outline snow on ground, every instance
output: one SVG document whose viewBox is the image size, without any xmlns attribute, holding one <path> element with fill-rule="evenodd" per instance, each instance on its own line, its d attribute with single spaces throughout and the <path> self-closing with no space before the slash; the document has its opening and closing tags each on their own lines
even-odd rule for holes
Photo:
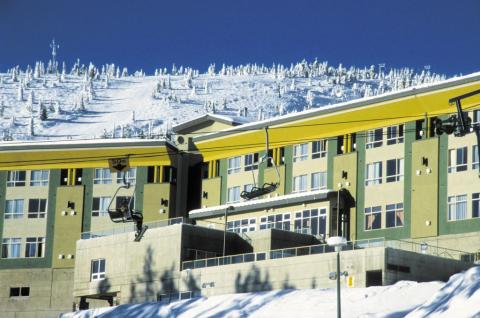
<svg viewBox="0 0 480 318">
<path fill-rule="evenodd" d="M 75 64 L 71 72 L 63 71 L 56 74 L 47 72 L 38 61 L 34 70 L 30 67 L 23 69 L 17 67 L 0 74 L 0 140 L 88 139 L 112 136 L 115 129 L 115 137 L 163 135 L 173 126 L 207 113 L 239 117 L 244 121 L 254 121 L 355 99 L 367 97 L 444 80 L 445 76 L 429 72 L 416 73 L 409 68 L 379 72 L 374 68 L 334 67 L 325 62 L 310 62 L 303 61 L 288 67 L 280 65 L 268 67 L 251 64 L 235 67 L 227 65 L 216 71 L 211 67 L 204 73 L 188 68 L 157 71 L 155 76 L 148 76 L 137 72 L 133 75 L 121 74 L 109 65 L 103 66 L 101 71 L 92 64 L 88 67 Z M 45 117 L 41 118 L 43 108 Z"/>
<path fill-rule="evenodd" d="M 290 290 L 286 289 L 268 292 L 222 295 L 208 298 L 204 297 L 176 302 L 166 305 L 159 303 L 128 304 L 110 308 L 104 308 L 77 312 L 62 315 L 62 318 L 111 318 L 115 317 L 140 318 L 159 318 L 176 317 L 180 318 L 221 317 L 229 318 L 254 317 L 336 317 L 336 290 L 331 289 Z M 342 317 L 379 318 L 395 318 L 399 317 L 416 318 L 424 317 L 447 318 L 454 318 L 480 317 L 480 267 L 476 266 L 465 272 L 452 276 L 447 283 L 435 282 L 420 283 L 407 281 L 402 281 L 390 286 L 362 288 L 342 289 Z"/>
</svg>

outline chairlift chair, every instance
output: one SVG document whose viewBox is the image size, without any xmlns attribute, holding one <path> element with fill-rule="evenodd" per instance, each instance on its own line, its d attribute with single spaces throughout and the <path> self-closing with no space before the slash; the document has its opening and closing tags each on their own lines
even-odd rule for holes
<svg viewBox="0 0 480 318">
<path fill-rule="evenodd" d="M 252 174 L 254 186 L 249 190 L 245 190 L 241 192 L 240 197 L 245 200 L 250 200 L 273 192 L 279 187 L 280 183 L 280 176 L 277 165 L 271 156 L 269 156 L 269 142 L 268 127 L 265 127 L 266 141 L 266 151 L 265 155 L 261 159 L 259 165 L 265 162 L 270 163 L 275 169 L 277 176 L 277 182 L 273 183 L 269 182 L 264 183 L 262 186 L 257 186 L 257 182 L 256 182 L 254 173 L 252 168 Z"/>
<path fill-rule="evenodd" d="M 143 226 L 143 213 L 139 210 L 135 210 L 132 206 L 134 201 L 135 193 L 128 199 L 123 199 L 120 205 L 115 208 L 111 207 L 113 203 L 118 196 L 119 191 L 122 189 L 128 189 L 131 187 L 131 183 L 126 181 L 126 173 L 124 173 L 123 178 L 123 184 L 117 188 L 108 206 L 107 211 L 112 222 L 116 223 L 120 223 L 135 222 L 136 228 L 135 241 L 140 241 L 143 235 L 149 226 Z"/>
</svg>

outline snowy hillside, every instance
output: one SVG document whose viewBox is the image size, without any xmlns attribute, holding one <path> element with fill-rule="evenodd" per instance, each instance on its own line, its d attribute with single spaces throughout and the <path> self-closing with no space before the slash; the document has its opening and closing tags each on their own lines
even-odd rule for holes
<svg viewBox="0 0 480 318">
<path fill-rule="evenodd" d="M 326 62 L 302 62 L 288 66 L 276 65 L 268 67 L 251 64 L 237 67 L 229 66 L 216 67 L 211 65 L 205 73 L 186 67 L 155 70 L 155 75 L 147 76 L 141 71 L 131 73 L 112 64 L 97 67 L 92 64 L 86 66 L 77 61 L 70 69 L 65 65 L 53 68 L 50 61 L 46 67 L 42 62 L 37 62 L 34 67 L 16 67 L 0 74 L 0 140 L 86 139 L 108 137 L 162 137 L 175 125 L 209 112 L 241 118 L 245 121 L 253 121 L 339 102 L 376 95 L 422 84 L 444 80 L 445 76 L 423 71 L 419 74 L 410 69 L 379 70 L 375 67 L 364 68 L 331 66 Z"/>
<path fill-rule="evenodd" d="M 229 318 L 252 317 L 336 317 L 336 289 L 313 289 L 311 290 L 281 290 L 259 293 L 235 294 L 180 301 L 166 305 L 159 303 L 130 304 L 111 308 L 105 308 L 68 314 L 64 314 L 61 318 L 85 318 L 89 317 L 108 318 L 113 317 L 134 318 L 159 318 L 176 317 L 180 318 L 201 317 L 225 317 Z M 342 289 L 342 317 L 360 317 L 419 318 L 423 317 L 436 318 L 455 318 L 480 317 L 480 267 L 476 266 L 465 272 L 452 276 L 447 283 L 434 282 L 422 283 L 403 281 L 391 286 L 346 289 Z"/>
</svg>

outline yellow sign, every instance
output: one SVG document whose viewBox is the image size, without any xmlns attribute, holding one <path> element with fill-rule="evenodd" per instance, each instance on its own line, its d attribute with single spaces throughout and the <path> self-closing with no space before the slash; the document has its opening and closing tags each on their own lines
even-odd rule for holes
<svg viewBox="0 0 480 318">
<path fill-rule="evenodd" d="M 353 288 L 354 286 L 354 277 L 352 276 L 348 276 L 347 279 L 347 285 L 349 288 Z"/>
</svg>

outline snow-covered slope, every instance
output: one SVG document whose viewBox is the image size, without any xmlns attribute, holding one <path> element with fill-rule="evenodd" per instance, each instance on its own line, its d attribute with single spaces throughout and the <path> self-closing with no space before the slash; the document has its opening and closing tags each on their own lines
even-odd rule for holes
<svg viewBox="0 0 480 318">
<path fill-rule="evenodd" d="M 69 73 L 65 65 L 60 72 L 48 72 L 43 63 L 37 62 L 34 69 L 15 67 L 0 75 L 0 140 L 59 139 L 87 139 L 112 136 L 115 130 L 115 137 L 150 136 L 157 137 L 166 134 L 170 127 L 208 112 L 242 118 L 243 121 L 253 121 L 344 101 L 376 95 L 418 85 L 443 80 L 445 76 L 423 71 L 420 75 L 409 69 L 379 71 L 375 68 L 333 67 L 326 62 L 301 62 L 287 67 L 280 65 L 268 67 L 251 64 L 236 67 L 224 66 L 216 70 L 212 65 L 205 74 L 187 67 L 158 70 L 151 76 L 145 76 L 143 72 L 135 72 L 132 76 L 111 64 L 98 68 L 91 64 L 87 67 L 77 62 Z"/>
<path fill-rule="evenodd" d="M 158 303 L 128 304 L 115 307 L 64 314 L 61 318 L 85 318 L 89 317 L 108 318 L 114 317 L 139 318 L 157 318 L 176 317 L 180 318 L 195 317 L 227 317 L 231 318 L 248 317 L 336 317 L 336 291 L 332 289 L 314 289 L 312 290 L 280 290 L 268 292 L 257 293 L 235 294 L 180 301 L 166 305 Z M 399 317 L 416 318 L 425 317 L 454 318 L 480 317 L 480 267 L 476 266 L 465 272 L 452 276 L 447 283 L 434 282 L 422 283 L 403 281 L 391 286 L 347 289 L 342 289 L 342 317 L 384 317 L 395 318 Z"/>
</svg>

